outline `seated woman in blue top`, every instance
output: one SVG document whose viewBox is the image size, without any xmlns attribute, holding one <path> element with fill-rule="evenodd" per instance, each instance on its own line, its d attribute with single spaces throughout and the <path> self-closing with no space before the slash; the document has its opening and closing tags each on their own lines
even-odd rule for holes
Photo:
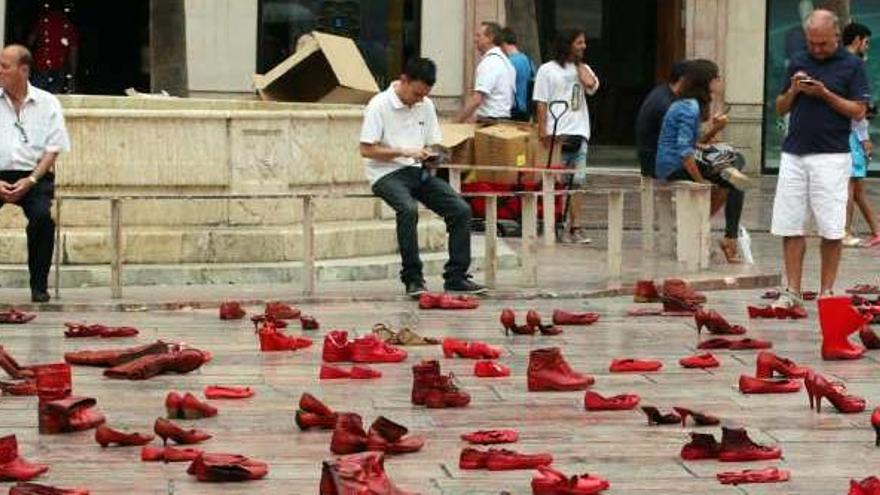
<svg viewBox="0 0 880 495">
<path fill-rule="evenodd" d="M 689 62 L 683 78 L 682 88 L 678 99 L 672 104 L 664 117 L 658 141 L 656 161 L 656 177 L 670 181 L 683 180 L 713 184 L 710 215 L 714 215 L 721 207 L 725 205 L 726 227 L 725 237 L 721 242 L 721 248 L 729 262 L 738 262 L 736 242 L 744 199 L 743 191 L 749 184 L 749 178 L 740 172 L 745 164 L 743 156 L 726 145 L 711 145 L 713 138 L 727 125 L 727 115 L 719 114 L 709 118 L 713 95 L 720 92 L 722 84 L 717 65 L 710 60 L 698 59 Z M 701 122 L 711 121 L 711 125 L 706 134 L 700 137 Z"/>
</svg>

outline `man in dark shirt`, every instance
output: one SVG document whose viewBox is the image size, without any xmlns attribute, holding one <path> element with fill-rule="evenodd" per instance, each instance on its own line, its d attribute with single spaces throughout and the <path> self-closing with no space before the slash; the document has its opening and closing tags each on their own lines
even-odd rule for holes
<svg viewBox="0 0 880 495">
<path fill-rule="evenodd" d="M 777 114 L 790 114 L 789 132 L 783 144 L 771 228 L 772 234 L 783 237 L 783 251 L 788 287 L 776 304 L 789 307 L 802 305 L 801 290 L 802 269 L 806 246 L 805 241 L 806 225 L 812 212 L 820 237 L 821 273 L 820 296 L 830 295 L 837 275 L 845 226 L 851 159 L 849 144 L 851 121 L 863 118 L 871 95 L 863 62 L 840 46 L 840 29 L 838 17 L 828 10 L 816 9 L 808 18 L 805 27 L 808 50 L 792 57 L 781 92 L 776 101 Z"/>
<path fill-rule="evenodd" d="M 638 155 L 641 166 L 641 175 L 647 177 L 655 177 L 655 164 L 657 148 L 657 143 L 664 117 L 668 109 L 676 98 L 681 86 L 681 81 L 687 66 L 687 61 L 682 61 L 673 65 L 668 82 L 656 86 L 649 94 L 643 102 L 639 110 L 636 120 L 636 136 Z"/>
</svg>

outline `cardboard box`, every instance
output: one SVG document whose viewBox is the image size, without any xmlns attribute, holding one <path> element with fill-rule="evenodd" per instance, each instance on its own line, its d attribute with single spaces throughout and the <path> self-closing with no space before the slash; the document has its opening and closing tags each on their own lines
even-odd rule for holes
<svg viewBox="0 0 880 495">
<path fill-rule="evenodd" d="M 482 166 L 507 167 L 526 167 L 530 165 L 530 154 L 532 137 L 530 132 L 512 124 L 497 124 L 479 129 L 475 132 L 474 141 L 475 163 Z M 519 174 L 514 171 L 505 171 L 491 172 L 477 171 L 478 179 L 496 183 L 509 184 L 517 182 Z"/>
<path fill-rule="evenodd" d="M 379 89 L 362 56 L 352 39 L 319 32 L 313 32 L 298 44 L 297 51 L 264 75 L 257 74 L 253 76 L 253 82 L 261 98 L 265 100 L 282 101 L 365 104 Z"/>
<path fill-rule="evenodd" d="M 474 152 L 473 139 L 476 128 L 476 124 L 442 123 L 440 124 L 442 138 L 441 145 L 449 154 L 449 164 L 474 164 Z"/>
</svg>

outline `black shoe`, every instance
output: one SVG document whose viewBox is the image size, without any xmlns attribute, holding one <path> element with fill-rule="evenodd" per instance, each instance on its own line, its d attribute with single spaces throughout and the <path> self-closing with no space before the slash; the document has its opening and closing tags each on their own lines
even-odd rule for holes
<svg viewBox="0 0 880 495">
<path fill-rule="evenodd" d="M 424 280 L 416 280 L 414 281 L 406 282 L 405 287 L 406 295 L 412 298 L 417 298 L 423 294 L 428 293 Z"/>
<path fill-rule="evenodd" d="M 31 292 L 31 301 L 35 303 L 44 303 L 49 302 L 51 298 L 49 293 L 46 291 L 40 291 L 36 290 Z"/>
<path fill-rule="evenodd" d="M 444 289 L 446 292 L 450 292 L 472 294 L 482 294 L 488 292 L 487 288 L 470 280 L 471 277 L 468 275 L 463 278 L 447 280 L 444 284 Z"/>
</svg>

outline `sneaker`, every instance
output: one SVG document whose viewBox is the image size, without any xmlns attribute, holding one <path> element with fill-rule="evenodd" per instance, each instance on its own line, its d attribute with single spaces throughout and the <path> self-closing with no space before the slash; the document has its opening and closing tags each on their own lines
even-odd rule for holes
<svg viewBox="0 0 880 495">
<path fill-rule="evenodd" d="M 563 236 L 562 241 L 563 243 L 578 244 L 587 245 L 592 243 L 592 239 L 587 236 L 586 229 L 580 228 L 575 228 L 570 231 Z"/>
<path fill-rule="evenodd" d="M 51 298 L 48 292 L 44 290 L 32 290 L 31 295 L 31 301 L 35 303 L 45 303 L 49 302 Z"/>
<path fill-rule="evenodd" d="M 862 240 L 858 237 L 854 236 L 851 234 L 847 233 L 845 237 L 843 238 L 842 243 L 844 247 L 858 247 L 862 244 Z M 877 237 L 876 236 L 871 238 L 873 239 Z"/>
<path fill-rule="evenodd" d="M 459 279 L 453 279 L 447 280 L 444 284 L 444 291 L 451 292 L 473 294 L 483 294 L 489 291 L 487 288 L 472 281 L 470 275 L 467 275 Z"/>
<path fill-rule="evenodd" d="M 771 307 L 776 308 L 782 308 L 791 309 L 804 306 L 803 300 L 800 295 L 786 288 L 785 290 L 780 292 L 779 298 L 775 302 L 771 304 Z"/>
<path fill-rule="evenodd" d="M 427 293 L 428 291 L 426 286 L 424 280 L 418 279 L 413 281 L 405 282 L 405 289 L 406 295 L 412 298 L 417 298 L 423 294 Z"/>
<path fill-rule="evenodd" d="M 751 179 L 734 167 L 728 167 L 722 170 L 720 174 L 722 178 L 738 190 L 744 191 L 751 186 Z"/>
</svg>

